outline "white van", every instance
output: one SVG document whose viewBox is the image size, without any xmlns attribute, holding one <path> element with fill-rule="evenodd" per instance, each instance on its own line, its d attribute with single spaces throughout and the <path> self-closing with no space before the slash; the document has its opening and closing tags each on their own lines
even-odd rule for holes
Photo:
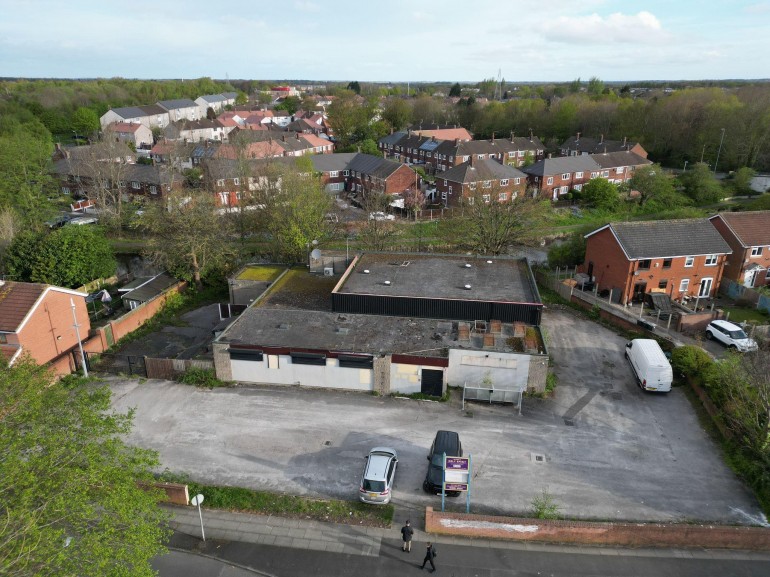
<svg viewBox="0 0 770 577">
<path fill-rule="evenodd" d="M 673 375 L 672 367 L 658 343 L 652 339 L 635 339 L 626 344 L 625 356 L 629 361 L 634 372 L 638 383 L 642 389 L 650 391 L 667 392 L 671 390 Z"/>
</svg>

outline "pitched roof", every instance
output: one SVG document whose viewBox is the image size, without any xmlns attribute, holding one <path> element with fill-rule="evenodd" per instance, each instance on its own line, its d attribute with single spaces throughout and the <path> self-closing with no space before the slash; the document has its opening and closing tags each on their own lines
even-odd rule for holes
<svg viewBox="0 0 770 577">
<path fill-rule="evenodd" d="M 123 294 L 121 298 L 141 302 L 146 302 L 156 297 L 178 282 L 174 277 L 165 272 L 157 275 L 151 280 L 138 288 Z"/>
<path fill-rule="evenodd" d="M 436 175 L 436 179 L 444 179 L 449 181 L 465 183 L 492 180 L 503 179 L 526 178 L 526 174 L 515 168 L 490 159 L 478 159 L 462 163 L 446 171 Z"/>
<path fill-rule="evenodd" d="M 168 114 L 167 110 L 156 104 L 152 104 L 150 105 L 145 105 L 137 107 L 143 114 L 143 116 L 161 115 Z"/>
<path fill-rule="evenodd" d="M 612 168 L 624 166 L 632 166 L 649 165 L 653 162 L 632 152 L 628 151 L 619 151 L 615 152 L 611 152 L 595 154 L 589 156 L 603 168 Z"/>
<path fill-rule="evenodd" d="M 342 171 L 346 169 L 354 157 L 359 153 L 352 152 L 350 153 L 320 154 L 311 155 L 310 157 L 314 170 L 321 172 L 325 172 Z"/>
<path fill-rule="evenodd" d="M 348 169 L 365 174 L 381 178 L 387 178 L 402 166 L 406 166 L 397 162 L 385 159 L 381 157 L 367 154 L 359 153 L 353 158 L 349 164 Z"/>
<path fill-rule="evenodd" d="M 473 137 L 467 129 L 463 128 L 450 128 L 446 129 L 422 130 L 421 129 L 413 130 L 413 132 L 419 135 L 429 137 L 435 137 L 436 139 L 449 140 L 459 139 L 462 141 L 470 141 Z"/>
<path fill-rule="evenodd" d="M 170 100 L 160 101 L 156 104 L 166 110 L 170 110 L 186 108 L 198 108 L 198 106 L 193 100 L 189 99 L 174 99 Z"/>
<path fill-rule="evenodd" d="M 770 211 L 753 211 L 749 212 L 724 212 L 710 218 L 710 220 L 717 218 L 723 220 L 733 233 L 738 240 L 744 247 L 765 246 L 770 245 Z"/>
<path fill-rule="evenodd" d="M 222 94 L 213 94 L 209 95 L 203 95 L 198 98 L 210 104 L 216 103 L 220 103 L 229 100 Z"/>
<path fill-rule="evenodd" d="M 385 136 L 379 139 L 379 143 L 387 145 L 388 144 L 392 145 L 396 144 L 400 141 L 407 136 L 407 132 L 403 131 L 398 131 L 391 134 Z"/>
<path fill-rule="evenodd" d="M 591 156 L 579 156 L 568 157 L 546 158 L 528 167 L 521 169 L 526 173 L 535 176 L 550 176 L 558 174 L 577 172 L 587 172 L 598 171 L 602 168 Z"/>
<path fill-rule="evenodd" d="M 561 149 L 565 149 L 574 150 L 580 153 L 591 154 L 595 154 L 605 152 L 612 153 L 610 152 L 627 151 L 639 144 L 637 141 L 623 140 L 624 141 L 599 139 L 584 137 L 579 138 L 572 136 L 563 142 L 560 146 Z"/>
<path fill-rule="evenodd" d="M 709 254 L 728 254 L 732 252 L 729 246 L 709 220 L 704 218 L 655 221 L 617 222 L 611 223 L 585 236 L 587 238 L 600 231 L 609 228 L 630 260 L 704 255 Z"/>
<path fill-rule="evenodd" d="M 39 283 L 31 283 L 6 281 L 0 284 L 0 331 L 7 332 L 18 332 L 21 328 L 28 315 L 35 307 L 47 291 L 53 290 L 85 298 L 86 294 L 72 290 Z"/>
<path fill-rule="evenodd" d="M 120 133 L 134 133 L 142 127 L 143 125 L 139 123 L 120 122 L 116 122 L 107 126 L 105 129 Z"/>
</svg>

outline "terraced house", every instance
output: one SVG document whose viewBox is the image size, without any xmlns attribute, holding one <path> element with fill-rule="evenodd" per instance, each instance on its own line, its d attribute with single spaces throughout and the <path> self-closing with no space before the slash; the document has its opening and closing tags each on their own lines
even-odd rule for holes
<svg viewBox="0 0 770 577">
<path fill-rule="evenodd" d="M 527 175 L 515 168 L 487 158 L 481 159 L 471 156 L 469 160 L 450 169 L 436 174 L 436 194 L 439 200 L 446 206 L 455 206 L 465 203 L 472 203 L 480 195 L 485 202 L 509 202 L 526 191 L 527 181 Z"/>
</svg>

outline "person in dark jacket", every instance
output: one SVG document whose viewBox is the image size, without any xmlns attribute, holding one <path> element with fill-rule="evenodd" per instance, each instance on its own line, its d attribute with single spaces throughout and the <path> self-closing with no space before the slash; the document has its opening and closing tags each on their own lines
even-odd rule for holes
<svg viewBox="0 0 770 577">
<path fill-rule="evenodd" d="M 410 525 L 410 521 L 408 519 L 405 524 L 401 529 L 401 532 L 403 540 L 402 550 L 406 552 L 411 552 L 411 547 L 412 537 L 414 532 Z"/>
<path fill-rule="evenodd" d="M 421 566 L 421 569 L 424 569 L 426 563 L 429 562 L 431 566 L 431 572 L 435 572 L 434 558 L 436 557 L 436 552 L 431 542 L 427 542 L 427 546 L 426 553 L 425 557 Z"/>
</svg>

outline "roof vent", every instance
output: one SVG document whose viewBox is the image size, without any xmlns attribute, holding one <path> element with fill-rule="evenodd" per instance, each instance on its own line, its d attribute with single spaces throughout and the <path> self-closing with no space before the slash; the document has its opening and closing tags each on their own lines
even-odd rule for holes
<svg viewBox="0 0 770 577">
<path fill-rule="evenodd" d="M 472 286 L 473 285 L 467 284 L 465 285 L 464 286 L 465 290 L 471 290 Z"/>
<path fill-rule="evenodd" d="M 282 323 L 277 326 L 277 329 L 282 330 L 287 330 L 290 328 L 289 325 L 290 324 Z"/>
<path fill-rule="evenodd" d="M 470 268 L 473 266 L 469 263 L 467 263 L 463 266 L 465 266 L 465 268 Z"/>
<path fill-rule="evenodd" d="M 363 274 L 370 274 L 370 270 L 368 269 L 364 269 L 363 272 Z"/>
<path fill-rule="evenodd" d="M 385 286 L 389 286 L 391 285 L 391 281 L 387 280 L 383 282 Z"/>
</svg>

